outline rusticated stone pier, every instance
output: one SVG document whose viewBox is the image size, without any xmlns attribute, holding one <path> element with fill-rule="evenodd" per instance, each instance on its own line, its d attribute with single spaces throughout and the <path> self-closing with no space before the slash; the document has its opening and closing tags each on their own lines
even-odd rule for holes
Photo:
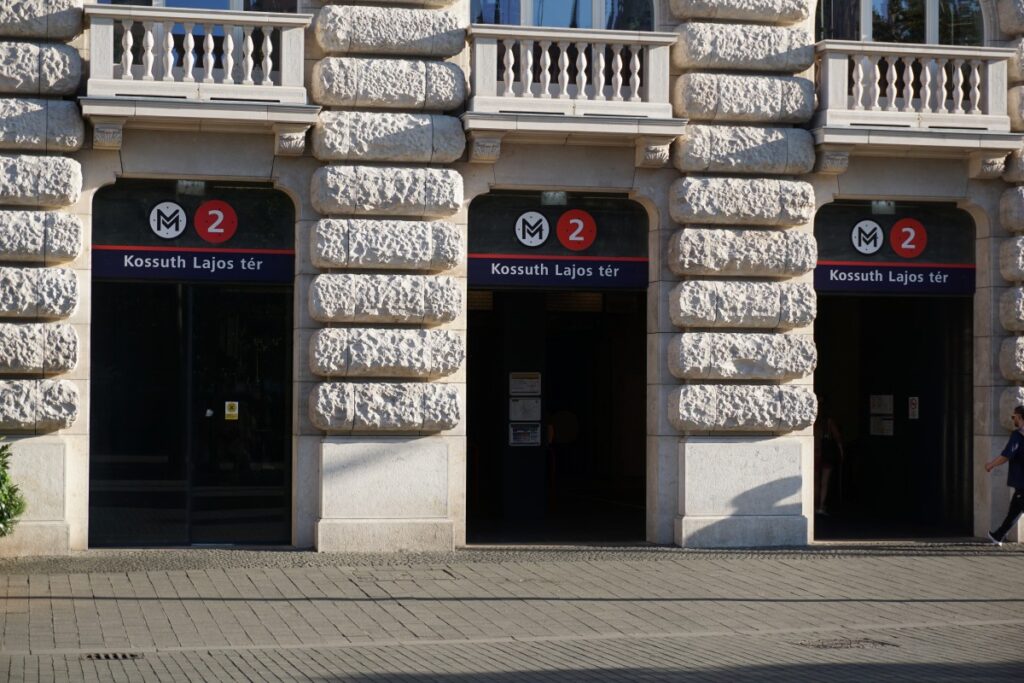
<svg viewBox="0 0 1024 683">
<path fill-rule="evenodd" d="M 459 120 L 442 112 L 460 107 L 466 96 L 465 75 L 456 64 L 444 61 L 465 49 L 465 21 L 437 0 L 423 0 L 404 7 L 327 3 L 316 16 L 315 38 L 324 55 L 313 67 L 312 98 L 325 108 L 313 132 L 313 153 L 325 165 L 312 176 L 312 206 L 325 217 L 311 228 L 311 262 L 322 271 L 309 286 L 309 316 L 325 326 L 311 335 L 308 364 L 319 379 L 308 398 L 309 420 L 325 434 L 320 451 L 320 505 L 316 544 L 320 550 L 444 550 L 456 543 L 456 508 L 464 499 L 464 441 L 461 430 L 464 417 L 465 283 L 452 269 L 464 268 L 465 238 L 449 219 L 463 207 L 463 183 L 460 174 L 443 166 L 462 157 L 466 140 Z"/>
<path fill-rule="evenodd" d="M 801 545 L 807 542 L 813 467 L 810 431 L 818 407 L 811 386 L 817 356 L 811 332 L 816 308 L 814 289 L 808 277 L 817 257 L 811 226 L 815 205 L 812 186 L 798 178 L 814 166 L 814 143 L 808 131 L 795 127 L 811 119 L 814 101 L 812 83 L 802 74 L 813 62 L 813 36 L 804 28 L 815 3 L 810 0 L 671 0 L 672 12 L 681 22 L 673 55 L 675 115 L 690 120 L 686 133 L 673 147 L 673 164 L 684 176 L 674 183 L 669 200 L 672 218 L 682 226 L 669 244 L 669 267 L 682 281 L 668 294 L 672 323 L 682 331 L 668 343 L 669 369 L 682 383 L 668 398 L 668 420 L 682 435 L 679 448 L 679 506 L 674 541 L 687 547 Z"/>
<path fill-rule="evenodd" d="M 2 554 L 61 554 L 70 550 L 70 536 L 64 486 L 68 463 L 76 457 L 74 433 L 81 432 L 80 404 L 87 385 L 70 377 L 79 365 L 82 324 L 76 317 L 82 295 L 78 261 L 83 253 L 83 225 L 79 218 L 66 212 L 82 195 L 82 171 L 78 162 L 60 155 L 82 148 L 85 127 L 75 100 L 62 98 L 75 94 L 82 74 L 81 57 L 67 42 L 82 32 L 82 0 L 8 0 L 0 4 L 0 263 L 0 341 L 0 430 L 13 445 L 12 475 L 31 502 L 13 535 L 3 540 Z"/>
</svg>

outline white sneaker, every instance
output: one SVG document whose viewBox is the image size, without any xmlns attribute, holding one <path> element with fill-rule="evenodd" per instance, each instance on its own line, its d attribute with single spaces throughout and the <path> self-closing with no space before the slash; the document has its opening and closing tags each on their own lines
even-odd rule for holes
<svg viewBox="0 0 1024 683">
<path fill-rule="evenodd" d="M 996 546 L 1002 546 L 1002 540 L 996 538 L 992 532 L 988 532 L 987 536 L 992 544 Z"/>
</svg>

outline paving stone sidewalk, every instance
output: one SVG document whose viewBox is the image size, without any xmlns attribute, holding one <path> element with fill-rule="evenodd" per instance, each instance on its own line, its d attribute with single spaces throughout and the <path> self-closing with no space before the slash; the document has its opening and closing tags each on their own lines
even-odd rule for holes
<svg viewBox="0 0 1024 683">
<path fill-rule="evenodd" d="M 453 681 L 696 680 L 1024 680 L 1024 550 L 968 544 L 889 544 L 765 552 L 698 552 L 663 548 L 508 550 L 470 550 L 444 555 L 353 556 L 292 552 L 208 550 L 90 552 L 69 558 L 0 561 L 0 681 L 87 680 Z"/>
</svg>

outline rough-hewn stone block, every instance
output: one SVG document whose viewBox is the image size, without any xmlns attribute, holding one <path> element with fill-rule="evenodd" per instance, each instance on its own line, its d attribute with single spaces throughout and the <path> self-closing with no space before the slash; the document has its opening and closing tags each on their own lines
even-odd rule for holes
<svg viewBox="0 0 1024 683">
<path fill-rule="evenodd" d="M 816 296 L 812 286 L 805 283 L 689 280 L 679 284 L 670 292 L 669 309 L 673 325 L 684 328 L 741 328 L 784 329 L 806 326 L 814 320 L 816 309 Z"/>
<path fill-rule="evenodd" d="M 810 172 L 815 162 L 814 140 L 810 133 L 804 129 L 744 126 L 702 125 L 688 125 L 684 136 L 677 139 L 673 146 L 673 163 L 681 172 L 746 173 L 798 175 Z"/>
<path fill-rule="evenodd" d="M 741 225 L 767 225 L 786 226 L 806 224 L 812 220 L 815 212 L 814 188 L 807 182 L 774 179 L 689 176 L 675 181 L 670 190 L 670 212 L 673 219 L 680 223 L 701 223 Z"/>
<path fill-rule="evenodd" d="M 814 61 L 814 42 L 809 32 L 801 28 L 716 23 L 712 22 L 687 22 L 678 26 L 679 39 L 672 47 L 672 63 L 679 70 L 696 70 L 701 69 L 796 73 L 808 69 Z"/>
<path fill-rule="evenodd" d="M 803 77 L 785 76 L 742 75 L 711 73 L 686 73 L 677 78 L 672 90 L 673 109 L 676 116 L 694 121 L 776 123 L 806 123 L 813 113 L 814 94 L 812 82 Z"/>
<path fill-rule="evenodd" d="M 321 383 L 314 388 L 309 403 L 311 421 L 319 429 L 329 432 L 386 432 L 439 431 L 455 428 L 461 419 L 457 386 L 449 384 L 421 383 Z"/>
<path fill-rule="evenodd" d="M 449 110 L 460 106 L 465 99 L 466 87 L 464 76 L 460 68 L 453 63 L 416 60 L 331 57 L 322 60 L 314 66 L 311 85 L 313 101 L 326 106 L 418 110 Z"/>
<path fill-rule="evenodd" d="M 782 432 L 803 429 L 813 424 L 817 409 L 816 397 L 810 387 L 790 385 L 691 384 L 682 386 L 672 392 L 669 399 L 669 420 L 675 429 L 686 432 L 726 432 L 731 431 Z"/>
<path fill-rule="evenodd" d="M 323 322 L 359 322 L 437 324 L 453 321 L 461 312 L 463 303 L 462 291 L 455 278 L 443 276 L 341 274 L 324 274 L 314 278 L 310 290 L 310 313 L 313 319 Z"/>
<path fill-rule="evenodd" d="M 321 168 L 314 173 L 311 184 L 311 202 L 318 212 L 327 215 L 377 215 L 433 218 L 450 216 L 460 209 L 463 199 L 463 179 L 457 171 L 449 169 L 334 165 Z"/>
<path fill-rule="evenodd" d="M 67 45 L 59 44 L 38 44 L 29 42 L 0 40 L 0 93 L 24 95 L 68 95 L 76 92 L 81 76 L 81 59 L 75 49 Z"/>
<path fill-rule="evenodd" d="M 79 409 L 79 395 L 75 383 L 65 380 L 35 380 L 0 380 L 0 430 L 47 432 L 70 427 L 77 417 Z"/>
<path fill-rule="evenodd" d="M 1017 286 L 1007 290 L 1002 293 L 999 300 L 999 315 L 1000 321 L 1005 330 L 1016 332 L 1024 332 L 1024 287 Z"/>
<path fill-rule="evenodd" d="M 73 328 L 67 324 L 48 325 L 31 323 L 27 324 L 0 323 L 0 372 L 13 374 L 34 373 L 59 373 L 71 371 L 76 367 L 78 359 L 78 337 Z"/>
<path fill-rule="evenodd" d="M 1003 228 L 1012 232 L 1024 232 L 1024 186 L 1019 186 L 1006 189 L 1003 193 L 1000 200 L 1000 222 Z M 1008 167 L 1012 166 L 1012 162 Z"/>
<path fill-rule="evenodd" d="M 1024 35 L 1024 0 L 998 0 L 997 4 L 998 8 L 999 29 L 1002 33 L 1010 35 Z"/>
<path fill-rule="evenodd" d="M 366 53 L 380 55 L 406 55 L 432 57 L 449 57 L 461 52 L 465 44 L 465 31 L 456 13 L 442 11 L 429 11 L 388 7 L 342 6 L 324 6 L 317 16 L 315 30 L 318 43 L 326 53 Z"/>
<path fill-rule="evenodd" d="M 999 356 L 999 366 L 1003 377 L 1008 380 L 1018 382 L 1024 381 L 1024 336 L 1005 338 L 1001 344 Z"/>
<path fill-rule="evenodd" d="M 0 267 L 0 317 L 58 318 L 71 316 L 77 308 L 79 297 L 78 280 L 73 270 L 62 268 L 22 268 Z"/>
<path fill-rule="evenodd" d="M 1012 282 L 1024 282 L 1024 235 L 1005 240 L 1000 244 L 999 265 L 1000 273 L 1005 280 Z"/>
<path fill-rule="evenodd" d="M 340 112 L 322 112 L 313 131 L 313 151 L 316 158 L 326 161 L 339 161 L 343 160 L 442 163 L 450 163 L 461 157 L 465 147 L 465 134 L 458 118 L 434 114 L 414 113 Z"/>
<path fill-rule="evenodd" d="M 74 37 L 82 30 L 82 9 L 84 0 L 3 0 L 0 4 L 0 36 L 38 38 L 64 40 Z"/>
<path fill-rule="evenodd" d="M 681 19 L 715 19 L 737 21 L 749 21 L 776 24 L 790 24 L 802 21 L 808 17 L 814 8 L 817 0 L 671 0 L 670 8 L 673 15 Z"/>
<path fill-rule="evenodd" d="M 423 221 L 349 219 L 325 219 L 318 222 L 311 233 L 312 263 L 319 268 L 356 268 L 428 270 L 444 270 L 452 268 L 460 263 L 465 250 L 464 241 L 458 228 L 452 223 L 440 221 L 429 222 Z"/>
<path fill-rule="evenodd" d="M 1004 389 L 1000 395 L 998 411 L 1000 426 L 1008 431 L 1012 431 L 1015 427 L 1012 422 L 1011 416 L 1015 407 L 1019 405 L 1024 405 L 1024 387 L 1020 386 L 1015 386 Z"/>
<path fill-rule="evenodd" d="M 19 98 L 0 98 L 0 149 L 51 152 L 70 152 L 80 149 L 84 140 L 84 123 L 76 103 L 71 101 Z"/>
<path fill-rule="evenodd" d="M 82 186 L 81 166 L 77 161 L 66 158 L 0 154 L 0 205 L 55 207 L 71 205 L 78 201 Z"/>
<path fill-rule="evenodd" d="M 450 375 L 460 369 L 465 357 L 465 343 L 461 334 L 451 330 L 367 329 L 329 328 L 315 332 L 310 344 L 310 363 L 313 374 L 329 377 L 409 377 L 432 378 Z"/>
<path fill-rule="evenodd" d="M 789 380 L 807 376 L 814 372 L 817 357 L 813 337 L 809 335 L 781 334 L 693 332 L 678 335 L 670 342 L 668 360 L 670 372 L 681 379 L 726 380 Z"/>
<path fill-rule="evenodd" d="M 80 219 L 76 216 L 57 212 L 39 211 L 10 210 L 0 212 L 0 261 L 27 261 L 51 263 L 72 260 L 81 253 L 83 227 Z"/>
<path fill-rule="evenodd" d="M 792 276 L 808 272 L 815 267 L 817 252 L 816 242 L 811 234 L 803 232 L 717 228 L 688 227 L 674 234 L 669 243 L 669 268 L 680 276 L 705 275 Z"/>
</svg>

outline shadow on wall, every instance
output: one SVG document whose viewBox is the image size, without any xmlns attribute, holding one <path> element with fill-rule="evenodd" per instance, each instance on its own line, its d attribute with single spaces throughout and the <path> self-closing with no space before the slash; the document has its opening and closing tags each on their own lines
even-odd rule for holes
<svg viewBox="0 0 1024 683">
<path fill-rule="evenodd" d="M 746 547 L 770 545 L 805 545 L 807 521 L 801 516 L 802 510 L 801 494 L 802 478 L 797 475 L 776 479 L 749 489 L 732 498 L 727 506 L 721 508 L 729 517 L 712 523 L 688 534 L 686 540 L 687 547 L 705 548 L 728 547 Z M 748 526 L 744 517 L 756 517 L 758 521 Z M 777 525 L 766 521 L 765 517 L 779 517 Z"/>
</svg>

